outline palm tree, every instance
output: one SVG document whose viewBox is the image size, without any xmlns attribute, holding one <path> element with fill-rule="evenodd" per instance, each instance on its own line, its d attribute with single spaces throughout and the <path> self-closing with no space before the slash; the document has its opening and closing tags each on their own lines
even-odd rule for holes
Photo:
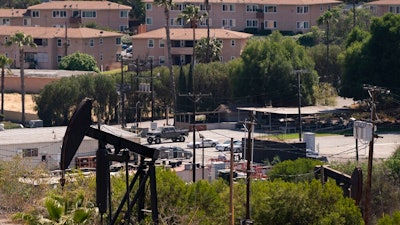
<svg viewBox="0 0 400 225">
<path fill-rule="evenodd" d="M 22 110 L 22 116 L 21 121 L 23 125 L 25 122 L 25 92 L 24 71 L 24 61 L 25 63 L 24 54 L 24 49 L 26 46 L 34 48 L 38 47 L 37 46 L 33 41 L 33 39 L 31 35 L 26 35 L 22 32 L 18 32 L 9 38 L 10 39 L 6 42 L 6 46 L 10 46 L 14 44 L 18 46 L 19 52 L 19 62 L 20 68 L 21 86 L 21 90 Z"/>
<path fill-rule="evenodd" d="M 318 25 L 322 25 L 325 24 L 326 26 L 326 30 L 325 34 L 326 38 L 326 47 L 327 45 L 326 52 L 326 67 L 328 67 L 329 63 L 330 45 L 330 35 L 331 23 L 336 22 L 337 22 L 339 17 L 339 13 L 338 9 L 335 8 L 333 9 L 328 10 L 321 15 L 317 20 Z M 328 70 L 327 68 L 325 69 Z"/>
<path fill-rule="evenodd" d="M 219 61 L 222 49 L 222 43 L 215 38 L 208 40 L 208 38 L 203 38 L 197 43 L 196 44 L 196 58 L 198 62 L 203 63 L 208 63 L 210 62 Z"/>
<path fill-rule="evenodd" d="M 4 86 L 5 72 L 5 68 L 6 66 L 11 64 L 13 60 L 4 55 L 0 55 L 0 59 L 1 75 L 1 114 L 4 114 Z"/>
<path fill-rule="evenodd" d="M 173 105 L 173 110 L 175 114 L 176 112 L 176 90 L 175 79 L 172 66 L 171 38 L 170 35 L 170 28 L 169 24 L 170 20 L 170 10 L 173 5 L 174 5 L 172 1 L 173 0 L 154 0 L 154 4 L 158 6 L 164 7 L 165 23 L 166 21 L 165 26 L 167 42 L 167 53 L 168 61 L 167 66 L 169 70 L 171 82 L 172 95 Z M 175 124 L 175 120 L 174 118 L 174 122 Z"/>
<path fill-rule="evenodd" d="M 189 24 L 193 31 L 193 44 L 192 61 L 191 63 L 193 68 L 194 65 L 195 59 L 195 44 L 196 40 L 195 33 L 195 29 L 197 28 L 197 24 L 203 19 L 206 17 L 207 17 L 207 13 L 203 13 L 203 14 L 200 13 L 200 9 L 198 6 L 192 5 L 188 5 L 183 9 L 181 14 L 178 17 L 179 19 L 184 21 L 186 23 L 184 24 Z"/>
</svg>

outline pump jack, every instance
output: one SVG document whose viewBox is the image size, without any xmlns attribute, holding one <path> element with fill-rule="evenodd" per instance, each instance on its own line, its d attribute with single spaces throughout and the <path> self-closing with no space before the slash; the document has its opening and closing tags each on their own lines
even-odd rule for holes
<svg viewBox="0 0 400 225">
<path fill-rule="evenodd" d="M 145 187 L 148 178 L 149 179 L 150 189 L 151 212 L 153 224 L 158 224 L 158 215 L 156 185 L 155 165 L 155 161 L 158 157 L 159 151 L 103 131 L 92 127 L 91 115 L 93 99 L 85 98 L 80 104 L 69 121 L 63 141 L 61 153 L 60 169 L 63 171 L 60 183 L 63 187 L 65 183 L 65 170 L 68 168 L 82 141 L 85 135 L 99 141 L 99 147 L 96 153 L 96 200 L 102 220 L 104 214 L 108 212 L 108 224 L 112 225 L 116 224 L 124 205 L 126 204 L 126 211 L 124 217 L 125 224 L 129 224 L 131 220 L 131 211 L 137 203 L 137 220 L 139 224 L 144 218 L 144 212 L 149 211 L 144 208 Z M 111 202 L 110 164 L 111 161 L 125 162 L 126 188 L 126 192 L 114 214 L 112 211 Z M 128 169 L 129 151 L 140 155 L 140 161 L 136 172 L 130 183 Z M 131 199 L 130 195 L 137 180 L 138 182 L 138 189 Z M 106 148 L 106 144 L 113 145 L 115 150 L 112 152 Z"/>
</svg>

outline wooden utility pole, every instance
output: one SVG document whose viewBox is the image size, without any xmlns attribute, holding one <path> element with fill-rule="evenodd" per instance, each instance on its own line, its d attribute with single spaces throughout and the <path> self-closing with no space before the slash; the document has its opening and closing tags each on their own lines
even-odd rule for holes
<svg viewBox="0 0 400 225">
<path fill-rule="evenodd" d="M 364 90 L 367 90 L 371 98 L 370 102 L 371 112 L 372 133 L 372 137 L 370 142 L 369 145 L 368 168 L 367 181 L 367 185 L 365 189 L 365 206 L 364 217 L 365 225 L 370 225 L 371 202 L 371 195 L 372 179 L 372 175 L 373 155 L 374 145 L 375 131 L 374 131 L 376 115 L 376 98 L 378 94 L 382 94 L 384 93 L 388 94 L 391 92 L 388 90 L 380 87 L 368 85 L 364 85 Z"/>
<path fill-rule="evenodd" d="M 254 122 L 254 115 L 252 110 L 250 113 L 249 111 L 249 118 L 250 116 L 249 122 L 245 125 L 247 125 L 248 132 L 247 145 L 246 154 L 247 166 L 246 187 L 246 217 L 245 224 L 251 224 L 251 215 L 250 206 L 251 186 L 252 164 L 252 134 Z"/>
<path fill-rule="evenodd" d="M 230 190 L 230 225 L 234 225 L 234 202 L 233 204 L 234 196 L 233 180 L 234 164 L 234 151 L 233 142 L 233 138 L 231 138 L 230 149 L 230 155 L 231 153 L 230 160 L 230 176 L 229 180 Z M 203 144 L 204 146 L 204 143 Z"/>
</svg>

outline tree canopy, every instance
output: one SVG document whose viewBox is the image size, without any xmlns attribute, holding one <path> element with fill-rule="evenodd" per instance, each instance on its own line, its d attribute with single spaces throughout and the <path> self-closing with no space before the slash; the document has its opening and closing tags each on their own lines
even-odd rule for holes
<svg viewBox="0 0 400 225">
<path fill-rule="evenodd" d="M 370 37 L 355 30 L 351 34 L 352 40 L 349 46 L 346 50 L 343 57 L 343 62 L 344 70 L 342 82 L 342 88 L 339 93 L 343 96 L 358 99 L 362 99 L 368 95 L 363 89 L 363 84 L 368 84 L 387 87 L 386 88 L 397 90 L 400 84 L 400 80 L 398 75 L 400 72 L 400 64 L 397 62 L 400 54 L 400 15 L 395 15 L 390 13 L 383 16 L 372 20 Z"/>
<path fill-rule="evenodd" d="M 76 52 L 74 53 L 69 55 L 62 58 L 60 63 L 59 65 L 59 69 L 71 70 L 90 71 L 99 72 L 99 68 L 97 67 L 97 63 L 93 56 L 84 53 Z"/>
<path fill-rule="evenodd" d="M 271 103 L 274 106 L 292 106 L 298 104 L 297 98 L 298 86 L 297 75 L 294 70 L 303 70 L 309 72 L 301 75 L 301 96 L 303 105 L 312 105 L 315 101 L 313 97 L 313 87 L 318 84 L 318 77 L 314 69 L 314 62 L 307 53 L 305 47 L 298 44 L 291 38 L 282 36 L 278 31 L 265 38 L 255 39 L 249 41 L 239 60 L 234 60 L 229 64 L 232 66 L 230 73 L 232 77 L 235 97 L 240 98 L 245 102 L 261 105 L 267 105 Z"/>
</svg>

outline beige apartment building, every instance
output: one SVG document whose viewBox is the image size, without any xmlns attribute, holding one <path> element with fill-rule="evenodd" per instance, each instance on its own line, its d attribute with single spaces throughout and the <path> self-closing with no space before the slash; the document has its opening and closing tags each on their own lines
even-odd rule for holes
<svg viewBox="0 0 400 225">
<path fill-rule="evenodd" d="M 304 33 L 310 31 L 311 26 L 316 26 L 318 17 L 327 10 L 344 2 L 336 0 L 209 0 L 209 24 L 211 28 L 219 28 L 230 29 L 236 31 L 273 31 L 275 30 L 298 33 Z M 164 8 L 155 4 L 153 0 L 144 0 L 146 11 L 146 25 L 148 31 L 158 29 L 165 26 Z M 170 13 L 170 18 L 169 25 L 173 28 L 188 27 L 177 19 L 179 15 L 188 4 L 194 4 L 200 7 L 201 12 L 206 12 L 206 8 L 204 0 L 174 0 L 174 5 Z M 206 27 L 206 21 L 202 21 L 199 27 Z"/>
<path fill-rule="evenodd" d="M 168 63 L 167 53 L 166 36 L 165 28 L 162 28 L 155 30 L 133 36 L 133 58 L 149 59 L 149 58 L 153 59 L 154 65 L 163 65 Z M 252 35 L 247 33 L 239 32 L 219 28 L 217 29 L 210 29 L 210 37 L 218 40 L 222 42 L 222 49 L 220 59 L 221 62 L 226 62 L 240 56 L 248 40 Z M 193 47 L 193 30 L 190 28 L 172 28 L 170 31 L 171 36 L 172 54 L 173 65 L 187 64 L 187 63 L 191 62 Z M 202 28 L 198 28 L 195 30 L 196 40 L 207 37 L 207 29 Z"/>
<path fill-rule="evenodd" d="M 26 12 L 26 9 L 0 9 L 0 26 L 23 26 L 28 23 L 29 19 L 25 18 L 24 16 Z"/>
<path fill-rule="evenodd" d="M 374 16 L 382 16 L 387 13 L 389 13 L 400 14 L 400 1 L 398 0 L 380 0 L 376 1 L 373 1 L 365 4 L 364 6 L 368 8 Z"/>
<path fill-rule="evenodd" d="M 12 68 L 20 68 L 19 61 L 19 52 L 17 46 L 13 45 L 8 47 L 4 44 L 9 38 L 17 32 L 21 32 L 32 36 L 37 46 L 36 48 L 25 47 L 25 62 L 24 68 L 51 69 L 57 69 L 60 61 L 64 56 L 77 52 L 85 53 L 93 56 L 97 62 L 98 67 L 102 70 L 107 70 L 113 68 L 119 68 L 120 63 L 117 62 L 120 55 L 121 47 L 121 40 L 122 34 L 119 33 L 87 28 L 67 28 L 45 27 L 4 26 L 2 26 L 0 36 L 0 54 L 4 54 L 14 60 Z"/>
<path fill-rule="evenodd" d="M 106 29 L 110 29 L 116 31 L 126 31 L 129 27 L 129 13 L 131 7 L 108 1 L 50 1 L 28 7 L 28 9 L 0 9 L 0 25 L 17 26 L 55 27 L 64 27 L 75 28 L 84 26 L 88 24 L 95 24 L 100 27 Z"/>
</svg>

